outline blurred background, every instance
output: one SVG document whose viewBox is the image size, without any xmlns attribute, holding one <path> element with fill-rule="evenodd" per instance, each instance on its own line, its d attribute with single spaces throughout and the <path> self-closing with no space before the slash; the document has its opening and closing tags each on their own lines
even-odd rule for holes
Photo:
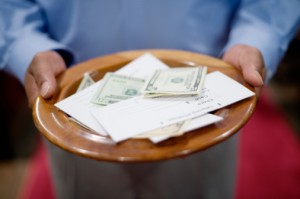
<svg viewBox="0 0 300 199">
<path fill-rule="evenodd" d="M 1 92 L 0 103 L 0 187 L 0 199 L 11 199 L 18 198 L 21 188 L 28 179 L 28 171 L 31 159 L 38 145 L 39 139 L 39 134 L 34 126 L 32 119 L 31 111 L 27 106 L 27 100 L 22 85 L 13 77 L 0 70 L 0 88 Z M 300 142 L 300 55 L 300 35 L 299 33 L 290 45 L 287 53 L 279 67 L 278 71 L 276 75 L 267 87 L 266 97 L 271 100 L 279 110 L 283 118 L 292 129 L 292 136 L 299 150 Z M 298 159 L 300 159 L 300 149 L 299 153 L 295 153 Z M 276 125 L 276 123 L 269 122 L 268 125 Z M 300 177 L 298 172 L 297 178 Z M 300 187 L 299 183 L 296 187 Z M 268 118 L 263 119 L 268 120 Z"/>
</svg>

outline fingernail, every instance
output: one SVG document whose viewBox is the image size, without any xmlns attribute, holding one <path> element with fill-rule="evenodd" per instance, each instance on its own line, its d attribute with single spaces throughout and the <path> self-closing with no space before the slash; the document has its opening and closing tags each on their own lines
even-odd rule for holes
<svg viewBox="0 0 300 199">
<path fill-rule="evenodd" d="M 261 75 L 257 72 L 256 73 L 256 78 L 258 81 L 259 85 L 263 86 L 264 84 L 264 82 Z"/>
<path fill-rule="evenodd" d="M 48 82 L 44 82 L 42 85 L 41 90 L 41 94 L 44 98 L 46 96 L 50 87 Z"/>
</svg>

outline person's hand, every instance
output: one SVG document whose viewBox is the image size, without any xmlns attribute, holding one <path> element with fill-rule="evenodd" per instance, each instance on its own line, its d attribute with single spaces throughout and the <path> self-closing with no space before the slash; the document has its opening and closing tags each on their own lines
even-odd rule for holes
<svg viewBox="0 0 300 199">
<path fill-rule="evenodd" d="M 262 55 L 258 49 L 245 45 L 235 45 L 226 51 L 222 59 L 227 62 L 238 68 L 242 73 L 245 80 L 251 85 L 255 87 L 258 93 L 260 89 L 264 84 L 265 74 L 265 66 L 264 61 Z"/>
<path fill-rule="evenodd" d="M 26 94 L 28 99 L 29 107 L 31 107 L 36 99 L 39 95 L 44 98 L 48 98 L 52 97 L 56 90 L 57 85 L 56 82 L 56 77 L 66 69 L 66 65 L 63 59 L 57 52 L 53 51 L 48 51 L 44 52 L 41 52 L 35 55 L 26 73 L 25 78 L 25 88 Z"/>
</svg>

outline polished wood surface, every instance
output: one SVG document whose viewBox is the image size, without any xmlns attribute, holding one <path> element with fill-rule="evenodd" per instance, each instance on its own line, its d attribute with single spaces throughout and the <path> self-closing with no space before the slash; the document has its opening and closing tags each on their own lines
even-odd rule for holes
<svg viewBox="0 0 300 199">
<path fill-rule="evenodd" d="M 33 116 L 36 126 L 43 135 L 52 143 L 70 152 L 89 158 L 106 161 L 127 162 L 139 162 L 156 161 L 185 156 L 211 147 L 227 139 L 243 127 L 254 111 L 256 103 L 256 98 L 255 96 L 239 102 L 217 111 L 214 113 L 224 117 L 223 121 L 185 134 L 179 137 L 171 138 L 158 144 L 154 144 L 150 141 L 146 139 L 130 139 L 116 144 L 107 136 L 103 136 L 88 130 L 70 120 L 66 114 L 55 107 L 55 103 L 73 94 L 76 90 L 84 73 L 89 71 L 93 79 L 98 80 L 102 78 L 106 72 L 112 72 L 118 69 L 144 53 L 149 52 L 167 64 L 172 67 L 187 65 L 187 66 L 200 65 L 204 65 L 208 66 L 208 72 L 219 70 L 239 82 L 253 91 L 255 90 L 245 82 L 240 72 L 234 67 L 218 59 L 203 55 L 184 51 L 164 50 L 141 50 L 139 51 L 132 51 L 122 52 L 93 59 L 79 64 L 69 69 L 58 78 L 59 90 L 55 96 L 49 100 L 45 100 L 39 97 L 36 101 L 33 108 Z"/>
</svg>

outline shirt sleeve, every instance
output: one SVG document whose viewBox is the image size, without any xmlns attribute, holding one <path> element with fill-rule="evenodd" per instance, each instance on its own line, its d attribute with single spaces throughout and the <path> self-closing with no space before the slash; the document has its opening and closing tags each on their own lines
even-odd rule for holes
<svg viewBox="0 0 300 199">
<path fill-rule="evenodd" d="M 5 70 L 14 75 L 24 84 L 24 77 L 27 69 L 30 64 L 33 57 L 36 53 L 54 49 L 61 49 L 69 52 L 70 50 L 65 46 L 51 38 L 47 32 L 47 24 L 41 9 L 34 1 L 24 0 L 3 0 L 0 5 L 0 67 Z"/>
<path fill-rule="evenodd" d="M 228 42 L 223 52 L 236 44 L 246 44 L 258 48 L 262 53 L 266 66 L 267 74 L 266 81 L 269 81 L 274 74 L 279 63 L 287 49 L 289 43 L 293 38 L 299 28 L 300 22 L 300 1 L 298 0 L 243 0 L 234 18 L 231 29 Z"/>
</svg>

